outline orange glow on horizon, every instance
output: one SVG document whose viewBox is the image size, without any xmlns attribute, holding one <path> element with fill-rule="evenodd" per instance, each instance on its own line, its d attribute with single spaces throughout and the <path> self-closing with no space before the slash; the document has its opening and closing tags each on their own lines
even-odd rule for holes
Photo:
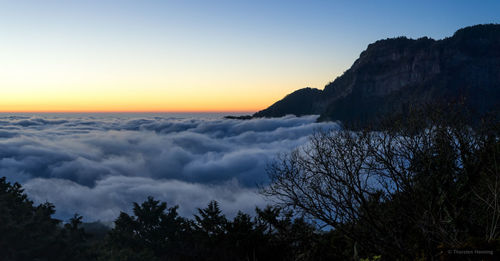
<svg viewBox="0 0 500 261">
<path fill-rule="evenodd" d="M 39 105 L 20 104 L 13 106 L 2 106 L 0 103 L 0 113 L 220 113 L 254 113 L 267 107 L 269 105 L 261 105 L 261 107 L 255 107 L 233 106 L 222 103 L 220 106 L 207 106 L 195 105 L 189 106 L 189 104 L 172 106 L 147 106 L 142 103 L 138 103 L 129 105 L 120 105 L 112 104 L 108 105 L 96 104 L 76 104 L 72 106 L 68 105 L 62 106 L 56 103 L 51 104 Z"/>
<path fill-rule="evenodd" d="M 70 100 L 64 103 L 59 100 L 48 100 L 44 102 L 34 101 L 24 101 L 7 103 L 6 101 L 2 102 L 0 97 L 0 113 L 247 113 L 252 114 L 266 108 L 274 102 L 270 99 L 261 99 L 264 101 L 254 102 L 255 106 L 250 106 L 252 102 L 248 101 L 235 100 L 231 101 L 215 100 L 211 102 L 206 102 L 198 104 L 194 104 L 187 101 L 177 100 L 175 103 L 166 101 L 164 105 L 157 101 L 140 100 L 132 101 L 127 104 L 124 102 L 117 102 L 109 99 L 108 103 L 102 101 L 98 102 L 87 102 L 84 100 Z"/>
<path fill-rule="evenodd" d="M 8 111 L 0 110 L 0 113 L 74 113 L 78 114 L 83 113 L 81 114 L 90 113 L 132 113 L 130 114 L 139 113 L 137 114 L 144 113 L 160 114 L 165 113 L 231 113 L 252 114 L 262 109 L 252 110 L 231 110 L 226 110 L 10 110 Z"/>
<path fill-rule="evenodd" d="M 87 86 L 77 88 L 68 86 L 45 88 L 11 88 L 4 91 L 4 95 L 0 97 L 0 112 L 5 113 L 253 113 L 262 110 L 284 97 L 290 90 L 276 90 L 272 89 L 267 91 L 263 88 L 251 88 L 246 86 L 238 88 L 228 88 L 216 89 L 211 86 L 195 89 L 184 88 L 174 89 L 148 87 L 141 88 L 119 88 L 123 86 L 114 86 L 100 89 Z"/>
</svg>

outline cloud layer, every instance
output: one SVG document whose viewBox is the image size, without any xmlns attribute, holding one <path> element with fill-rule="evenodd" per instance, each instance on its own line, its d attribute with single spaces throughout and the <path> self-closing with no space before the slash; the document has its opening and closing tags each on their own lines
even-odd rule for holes
<svg viewBox="0 0 500 261">
<path fill-rule="evenodd" d="M 88 220 L 112 220 L 122 211 L 130 211 L 131 202 L 142 202 L 149 194 L 172 205 L 181 205 L 180 213 L 189 217 L 197 207 L 203 207 L 212 199 L 218 200 L 227 214 L 232 215 L 238 210 L 251 212 L 256 205 L 263 206 L 266 201 L 256 193 L 256 184 L 266 184 L 267 178 L 265 167 L 279 153 L 286 152 L 307 142 L 308 135 L 318 128 L 337 128 L 334 123 L 315 123 L 316 116 L 296 117 L 291 116 L 269 119 L 235 120 L 204 116 L 186 115 L 175 117 L 152 115 L 58 115 L 16 116 L 2 115 L 0 119 L 0 175 L 23 184 L 29 196 L 38 203 L 48 201 L 56 204 L 58 217 L 66 218 L 76 212 L 83 215 Z"/>
</svg>

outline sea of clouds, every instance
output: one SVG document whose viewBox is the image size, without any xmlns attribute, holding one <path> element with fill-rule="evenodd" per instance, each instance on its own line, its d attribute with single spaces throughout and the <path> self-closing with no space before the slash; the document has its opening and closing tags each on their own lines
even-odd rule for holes
<svg viewBox="0 0 500 261">
<path fill-rule="evenodd" d="M 61 115 L 4 115 L 0 116 L 0 176 L 6 176 L 8 181 L 21 183 L 29 197 L 37 203 L 50 202 L 56 205 L 56 217 L 66 219 L 76 213 L 83 215 L 85 221 L 113 221 L 121 211 L 131 212 L 132 202 L 143 202 L 149 195 L 166 202 L 169 206 L 180 205 L 179 214 L 188 217 L 196 212 L 196 208 L 205 207 L 210 200 L 217 200 L 226 214 L 230 217 L 240 210 L 251 214 L 256 206 L 264 206 L 270 202 L 259 194 L 257 186 L 266 184 L 268 180 L 266 167 L 278 154 L 287 152 L 306 143 L 310 134 L 317 129 L 329 129 L 339 127 L 334 123 L 316 123 L 317 116 L 294 117 L 288 116 L 280 118 L 243 120 L 225 119 L 221 116 L 193 115 Z"/>
</svg>

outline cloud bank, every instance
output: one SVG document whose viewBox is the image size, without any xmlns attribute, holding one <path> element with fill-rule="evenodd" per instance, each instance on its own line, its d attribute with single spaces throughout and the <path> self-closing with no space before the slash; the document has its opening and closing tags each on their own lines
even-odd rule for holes
<svg viewBox="0 0 500 261">
<path fill-rule="evenodd" d="M 307 142 L 309 135 L 317 128 L 329 129 L 338 127 L 333 123 L 315 123 L 317 116 L 295 117 L 291 116 L 269 119 L 236 120 L 196 115 L 187 115 L 176 117 L 153 115 L 46 115 L 24 116 L 1 115 L 0 120 L 0 175 L 21 183 L 30 197 L 38 203 L 49 201 L 56 205 L 56 217 L 65 219 L 76 212 L 84 216 L 86 220 L 112 220 L 122 211 L 130 211 L 131 202 L 141 202 L 149 195 L 167 202 L 171 206 L 180 204 L 180 213 L 185 216 L 191 216 L 198 207 L 203 207 L 212 199 L 218 200 L 226 214 L 233 215 L 239 210 L 250 212 L 257 206 L 265 205 L 266 201 L 257 192 L 256 186 L 267 182 L 266 166 L 277 154 L 289 151 Z"/>
</svg>

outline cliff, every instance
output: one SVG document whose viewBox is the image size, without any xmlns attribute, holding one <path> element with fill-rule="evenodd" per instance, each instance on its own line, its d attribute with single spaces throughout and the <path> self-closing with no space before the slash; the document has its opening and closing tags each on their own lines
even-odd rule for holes
<svg viewBox="0 0 500 261">
<path fill-rule="evenodd" d="M 451 37 L 440 40 L 422 38 L 415 40 L 402 37 L 377 41 L 368 47 L 344 74 L 325 86 L 324 90 L 307 88 L 296 91 L 262 111 L 255 113 L 253 117 L 276 117 L 288 114 L 302 115 L 309 114 L 320 114 L 319 121 L 338 120 L 345 122 L 370 122 L 385 114 L 403 111 L 407 106 L 439 101 L 440 102 L 461 98 L 476 111 L 485 111 L 496 105 L 500 99 L 500 25 L 479 25 L 460 29 Z"/>
</svg>

